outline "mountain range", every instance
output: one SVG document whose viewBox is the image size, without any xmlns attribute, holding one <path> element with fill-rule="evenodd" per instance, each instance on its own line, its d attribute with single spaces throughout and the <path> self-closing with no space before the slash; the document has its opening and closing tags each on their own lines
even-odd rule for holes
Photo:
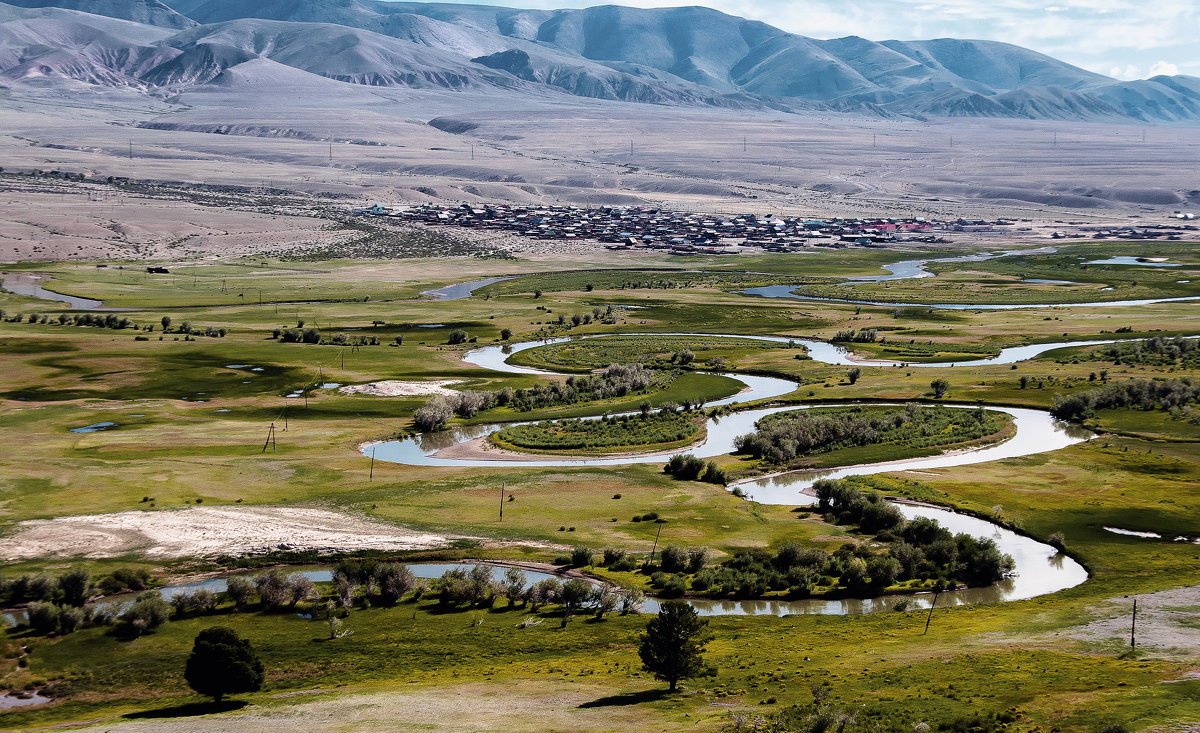
<svg viewBox="0 0 1200 733">
<path fill-rule="evenodd" d="M 823 41 L 701 7 L 646 9 L 604 6 L 575 10 L 529 10 L 465 4 L 335 0 L 10 0 L 0 4 L 0 84 L 16 87 L 118 87 L 161 96 L 213 86 L 268 84 L 324 89 L 328 79 L 345 84 L 391 87 L 497 90 L 518 94 L 550 94 L 668 105 L 817 110 L 912 118 L 977 117 L 1164 123 L 1200 122 L 1200 77 L 1172 76 L 1121 82 L 1011 44 L 982 40 L 872 41 L 854 36 Z"/>
</svg>

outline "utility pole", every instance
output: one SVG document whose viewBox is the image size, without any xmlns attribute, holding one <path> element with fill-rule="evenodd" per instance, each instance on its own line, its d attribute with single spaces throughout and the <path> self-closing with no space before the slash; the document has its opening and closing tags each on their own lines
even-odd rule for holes
<svg viewBox="0 0 1200 733">
<path fill-rule="evenodd" d="M 373 470 L 375 459 L 375 453 L 376 447 L 372 446 L 370 457 L 370 467 L 369 480 L 373 480 Z"/>
<path fill-rule="evenodd" d="M 1137 600 L 1136 596 L 1133 601 L 1130 636 L 1130 646 L 1132 650 L 1136 645 L 1136 630 L 1137 608 Z"/>
<path fill-rule="evenodd" d="M 935 591 L 934 597 L 930 607 L 925 626 L 922 636 L 927 634 L 930 624 L 933 611 L 941 591 Z"/>
<path fill-rule="evenodd" d="M 500 488 L 499 518 L 501 522 L 503 519 L 504 506 L 505 490 L 505 485 L 502 481 Z"/>
<path fill-rule="evenodd" d="M 661 535 L 663 525 L 659 524 L 658 532 L 656 534 L 656 538 L 652 547 L 652 551 L 650 556 L 649 565 L 653 565 L 653 562 L 658 542 Z"/>
<path fill-rule="evenodd" d="M 273 422 L 270 426 L 267 438 L 260 453 L 264 453 L 269 445 L 274 450 L 276 449 L 275 436 L 275 423 Z"/>
<path fill-rule="evenodd" d="M 284 423 L 284 431 L 286 432 L 288 429 L 287 409 L 287 405 L 285 405 L 282 411 L 282 415 Z"/>
<path fill-rule="evenodd" d="M 128 156 L 131 161 L 133 158 L 133 154 L 132 139 L 130 139 L 129 142 L 129 149 Z"/>
<path fill-rule="evenodd" d="M 743 139 L 743 152 L 747 152 L 747 138 L 744 134 Z"/>
</svg>

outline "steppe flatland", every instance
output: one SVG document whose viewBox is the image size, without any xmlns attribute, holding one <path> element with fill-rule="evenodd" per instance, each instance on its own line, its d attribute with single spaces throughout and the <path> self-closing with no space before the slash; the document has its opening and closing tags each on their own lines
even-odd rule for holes
<svg viewBox="0 0 1200 733">
<path fill-rule="evenodd" d="M 1194 222 L 1195 79 L 1182 76 L 1122 84 L 1012 46 L 815 41 L 703 9 L 544 11 L 370 2 L 233 10 L 230 1 L 40 3 L 0 3 L 0 57 L 0 435 L 0 609 L 0 728 L 137 730 L 888 731 L 1192 731 L 1200 720 L 1200 241 Z M 710 52 L 696 68 L 672 66 L 634 43 L 591 56 L 596 29 L 679 45 L 662 23 L 688 29 Z M 961 64 L 981 52 L 1028 77 L 1004 86 Z M 818 56 L 842 84 L 840 97 L 800 84 Z"/>
</svg>

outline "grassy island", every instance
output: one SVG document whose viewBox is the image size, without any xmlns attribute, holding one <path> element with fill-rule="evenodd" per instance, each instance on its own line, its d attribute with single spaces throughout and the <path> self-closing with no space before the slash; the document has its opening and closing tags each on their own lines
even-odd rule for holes
<svg viewBox="0 0 1200 733">
<path fill-rule="evenodd" d="M 637 451 L 662 450 L 687 444 L 696 440 L 703 434 L 703 418 L 696 412 L 677 412 L 668 409 L 657 413 L 615 416 L 589 420 L 571 419 L 516 425 L 505 428 L 491 436 L 492 442 L 501 447 L 518 450 L 545 452 L 581 452 L 614 453 Z"/>
</svg>

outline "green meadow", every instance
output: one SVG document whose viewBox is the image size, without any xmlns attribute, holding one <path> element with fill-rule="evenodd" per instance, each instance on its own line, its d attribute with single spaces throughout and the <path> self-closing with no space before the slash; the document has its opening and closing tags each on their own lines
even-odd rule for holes
<svg viewBox="0 0 1200 733">
<path fill-rule="evenodd" d="M 642 561 L 665 544 L 709 548 L 715 561 L 792 541 L 832 551 L 846 543 L 871 542 L 796 506 L 754 504 L 715 484 L 674 479 L 658 463 L 611 466 L 409 466 L 366 458 L 360 445 L 408 435 L 427 395 L 375 396 L 341 393 L 339 387 L 394 380 L 409 384 L 448 380 L 455 391 L 521 389 L 564 377 L 497 372 L 462 361 L 471 349 L 549 336 L 605 335 L 518 351 L 512 363 L 577 374 L 635 361 L 675 375 L 647 393 L 521 411 L 499 406 L 449 420 L 449 428 L 598 416 L 729 397 L 740 391 L 737 373 L 773 375 L 795 381 L 796 389 L 769 404 L 911 402 L 1051 408 L 1056 395 L 1084 393 L 1107 380 L 1200 377 L 1191 361 L 1112 360 L 1090 347 L 1061 348 L 1015 365 L 962 365 L 1011 345 L 1200 333 L 1200 310 L 1193 304 L 972 311 L 762 299 L 734 292 L 749 283 L 809 283 L 874 274 L 912 252 L 837 250 L 739 259 L 647 257 L 637 264 L 599 254 L 586 263 L 478 259 L 172 262 L 170 275 L 150 275 L 132 264 L 29 264 L 52 290 L 104 300 L 138 328 L 59 325 L 65 304 L 0 294 L 0 428 L 9 449 L 0 453 L 0 527 L 7 543 L 37 520 L 197 507 L 326 509 L 412 530 L 472 539 L 465 546 L 411 557 L 551 563 L 574 547 L 620 548 Z M 1028 600 L 860 615 L 716 616 L 710 620 L 712 676 L 688 680 L 674 697 L 640 668 L 636 648 L 646 615 L 578 616 L 562 629 L 560 606 L 446 608 L 431 594 L 390 607 L 355 608 L 344 621 L 352 635 L 330 641 L 323 621 L 221 604 L 212 615 L 180 617 L 132 641 L 97 627 L 49 636 L 12 628 L 0 639 L 0 687 L 56 690 L 54 704 L 0 713 L 0 729 L 31 729 L 88 722 L 118 729 L 138 723 L 182 731 L 191 721 L 246 730 L 354 710 L 378 710 L 403 731 L 459 714 L 465 729 L 721 731 L 811 712 L 814 685 L 829 703 L 858 713 L 853 731 L 910 731 L 920 722 L 938 730 L 1027 731 L 1175 730 L 1200 718 L 1194 595 L 1200 583 L 1200 545 L 1173 539 L 1200 537 L 1200 428 L 1179 411 L 1112 409 L 1088 421 L 1099 436 L 1061 450 L 973 465 L 882 474 L 885 493 L 983 516 L 1043 542 L 1055 535 L 1090 574 L 1079 586 Z M 835 287 L 843 297 L 921 302 L 935 291 L 947 302 L 1070 302 L 1194 294 L 1195 243 L 1067 245 L 1055 253 L 937 266 L 938 277 Z M 178 717 L 170 710 L 200 702 L 181 675 L 195 633 L 213 624 L 228 625 L 253 642 L 269 671 L 262 691 L 237 697 L 250 705 L 206 718 Z M 664 425 L 602 421 L 508 430 L 508 444 L 528 450 L 615 452 L 693 442 L 699 433 L 678 436 Z M 134 546 L 119 553 L 35 554 L 8 562 L 0 577 L 83 566 L 95 573 L 138 566 L 165 580 L 233 568 L 239 559 L 150 553 Z M 886 342 L 844 344 L 860 357 L 943 363 L 920 367 L 828 366 L 783 343 L 669 334 L 746 334 L 829 340 L 847 329 L 874 329 Z M 805 468 L 874 463 L 976 445 L 951 429 L 882 445 L 845 445 L 798 459 Z M 1153 604 L 1190 594 L 1192 611 L 1147 612 L 1145 643 L 1130 651 L 1124 636 L 1129 595 Z M 517 275 L 457 301 L 423 299 L 422 291 L 494 275 Z M 1169 258 L 1176 268 L 1084 265 L 1117 254 Z M 769 470 L 750 456 L 727 454 L 713 460 L 733 477 Z M 315 329 L 322 343 L 283 343 L 274 330 Z M 615 305 L 614 323 L 557 323 Z M 967 439 L 984 443 L 1008 437 L 1010 422 L 999 417 L 993 431 Z M 1117 535 L 1104 527 L 1160 533 L 1162 540 Z M 1020 283 L 1017 274 L 1078 284 Z M 603 569 L 583 567 L 584 573 L 633 583 Z M 935 400 L 931 381 L 946 379 L 947 395 Z M 262 563 L 314 560 L 284 553 Z M 512 497 L 497 516 L 497 490 Z M 490 701 L 464 711 L 461 699 Z M 111 421 L 95 433 L 71 430 Z M 664 521 L 630 521 L 652 512 Z"/>
</svg>

